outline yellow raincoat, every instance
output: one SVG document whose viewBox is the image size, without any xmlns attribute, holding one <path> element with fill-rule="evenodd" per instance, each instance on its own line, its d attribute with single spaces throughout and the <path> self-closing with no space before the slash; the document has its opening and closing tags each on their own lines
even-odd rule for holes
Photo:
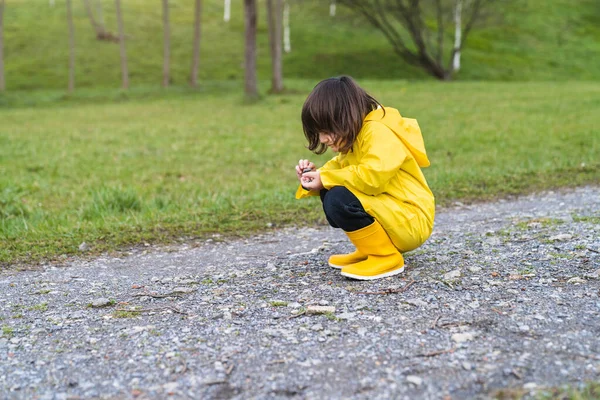
<svg viewBox="0 0 600 400">
<path fill-rule="evenodd" d="M 433 227 L 435 210 L 434 197 L 428 186 L 420 167 L 426 167 L 430 165 L 419 126 L 416 120 L 402 117 L 397 109 L 385 107 L 385 112 L 380 108 L 371 112 L 366 116 L 362 127 L 351 150 L 345 154 L 341 153 L 319 168 L 322 184 L 327 189 L 337 186 L 344 186 L 358 198 L 365 210 L 379 222 L 400 252 L 407 252 L 420 246 L 430 237 Z M 296 199 L 319 195 L 318 191 L 307 191 L 300 185 L 296 193 Z"/>
</svg>

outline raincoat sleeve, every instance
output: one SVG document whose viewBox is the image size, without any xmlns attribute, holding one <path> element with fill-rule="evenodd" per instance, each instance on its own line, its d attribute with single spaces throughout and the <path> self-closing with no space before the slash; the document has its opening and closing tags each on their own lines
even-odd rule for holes
<svg viewBox="0 0 600 400">
<path fill-rule="evenodd" d="M 324 187 L 328 189 L 335 186 L 342 186 L 357 190 L 368 195 L 376 195 L 385 191 L 388 182 L 395 176 L 408 155 L 406 148 L 394 133 L 386 125 L 376 122 L 370 122 L 364 126 L 360 145 L 362 154 L 358 164 L 349 166 L 339 169 L 322 171 L 320 176 Z"/>
<path fill-rule="evenodd" d="M 322 167 L 318 169 L 319 171 L 332 170 L 339 169 L 341 166 L 339 160 L 339 155 L 338 155 L 326 162 Z M 296 199 L 299 199 L 311 196 L 319 196 L 319 191 L 310 191 L 306 190 L 299 184 L 296 194 Z"/>
</svg>

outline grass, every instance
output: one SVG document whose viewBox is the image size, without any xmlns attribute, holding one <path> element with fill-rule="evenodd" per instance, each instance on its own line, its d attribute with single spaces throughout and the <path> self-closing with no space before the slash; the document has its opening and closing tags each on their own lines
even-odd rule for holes
<svg viewBox="0 0 600 400">
<path fill-rule="evenodd" d="M 521 0 L 510 4 L 495 17 L 480 24 L 472 31 L 463 54 L 459 80 L 600 80 L 600 63 L 591 62 L 600 52 L 600 11 L 595 0 L 576 0 L 576 7 L 571 0 Z M 419 69 L 406 64 L 397 57 L 383 35 L 340 5 L 335 19 L 328 16 L 328 3 L 321 0 L 291 1 L 291 52 L 284 55 L 284 75 L 288 78 L 321 79 L 328 76 L 344 73 L 363 79 L 432 79 Z M 67 87 L 68 37 L 64 2 L 57 2 L 55 7 L 49 7 L 48 1 L 10 0 L 5 9 L 5 49 L 7 86 L 9 91 L 24 89 L 62 89 Z M 231 22 L 223 23 L 223 0 L 204 0 L 200 77 L 202 84 L 225 80 L 238 81 L 243 78 L 243 34 L 244 30 L 242 2 L 234 2 Z M 159 86 L 162 79 L 162 21 L 160 5 L 144 0 L 127 0 L 123 5 L 131 85 L 135 88 L 147 85 Z M 73 3 L 76 43 L 76 87 L 120 87 L 119 46 L 113 42 L 97 41 L 81 0 Z M 193 21 L 192 1 L 170 0 L 172 33 L 172 82 L 177 85 L 185 85 L 188 80 L 191 57 Z M 258 46 L 258 79 L 269 80 L 270 68 L 264 1 L 259 1 Z M 113 0 L 100 0 L 103 6 L 106 28 L 114 34 L 117 30 Z M 452 25 L 448 25 L 446 51 L 451 48 Z"/>
<path fill-rule="evenodd" d="M 146 242 L 165 243 L 207 237 L 215 233 L 226 235 L 244 235 L 273 227 L 322 223 L 323 218 L 316 199 L 296 201 L 293 196 L 297 184 L 293 168 L 299 158 L 309 158 L 320 165 L 333 154 L 314 156 L 306 150 L 298 112 L 314 81 L 289 81 L 294 93 L 267 97 L 254 104 L 245 104 L 237 90 L 226 85 L 199 93 L 167 93 L 162 99 L 145 95 L 115 103 L 103 101 L 113 95 L 99 90 L 99 101 L 91 96 L 81 104 L 70 98 L 47 103 L 48 93 L 33 94 L 0 111 L 0 264 L 29 263 L 75 253 L 84 240 L 91 248 L 91 254 Z M 550 188 L 600 182 L 600 155 L 599 114 L 593 112 L 600 104 L 600 83 L 450 83 L 391 81 L 360 81 L 380 102 L 400 109 L 403 115 L 419 119 L 432 165 L 424 171 L 439 205 L 448 205 L 455 201 L 479 201 Z"/>
</svg>

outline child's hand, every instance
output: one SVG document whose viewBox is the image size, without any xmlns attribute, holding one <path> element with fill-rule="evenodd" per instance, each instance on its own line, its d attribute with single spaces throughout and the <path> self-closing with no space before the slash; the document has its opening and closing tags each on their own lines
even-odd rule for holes
<svg viewBox="0 0 600 400">
<path fill-rule="evenodd" d="M 301 159 L 296 167 L 296 170 L 297 176 L 300 182 L 303 183 L 302 177 L 303 173 L 303 170 L 307 169 L 314 170 L 315 166 L 313 163 L 307 160 L 303 160 Z"/>
<path fill-rule="evenodd" d="M 301 184 L 306 190 L 319 191 L 324 188 L 322 184 L 319 170 L 314 170 L 316 171 L 307 172 L 302 175 L 301 180 Z"/>
</svg>

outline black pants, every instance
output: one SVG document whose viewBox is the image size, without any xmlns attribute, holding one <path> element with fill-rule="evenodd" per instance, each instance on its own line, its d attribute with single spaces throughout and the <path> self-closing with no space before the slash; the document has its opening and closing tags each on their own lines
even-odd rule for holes
<svg viewBox="0 0 600 400">
<path fill-rule="evenodd" d="M 346 188 L 342 186 L 336 186 L 328 190 L 323 188 L 320 192 L 320 196 L 325 214 L 327 220 L 332 227 L 341 229 L 347 232 L 355 231 L 370 225 L 374 222 L 374 218 L 366 212 L 362 205 L 356 196 Z"/>
</svg>

